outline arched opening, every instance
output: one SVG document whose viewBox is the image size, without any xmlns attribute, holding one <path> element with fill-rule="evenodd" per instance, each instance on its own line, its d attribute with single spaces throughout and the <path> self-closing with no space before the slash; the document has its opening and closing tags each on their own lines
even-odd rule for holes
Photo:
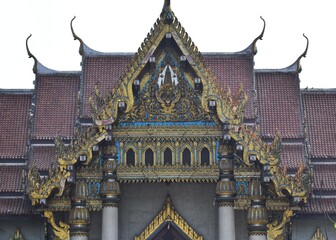
<svg viewBox="0 0 336 240">
<path fill-rule="evenodd" d="M 172 152 L 168 147 L 164 152 L 164 165 L 172 165 Z"/>
<path fill-rule="evenodd" d="M 135 164 L 135 154 L 133 150 L 134 149 L 129 149 L 126 154 L 126 165 L 129 166 L 134 166 Z"/>
<path fill-rule="evenodd" d="M 209 165 L 210 161 L 210 155 L 209 150 L 205 147 L 204 147 L 201 152 L 201 165 Z"/>
<path fill-rule="evenodd" d="M 187 148 L 185 148 L 182 154 L 182 164 L 185 165 L 191 165 L 191 153 L 189 149 Z"/>
<path fill-rule="evenodd" d="M 153 166 L 154 164 L 154 155 L 153 151 L 149 148 L 148 148 L 145 153 L 145 165 L 148 166 Z"/>
</svg>

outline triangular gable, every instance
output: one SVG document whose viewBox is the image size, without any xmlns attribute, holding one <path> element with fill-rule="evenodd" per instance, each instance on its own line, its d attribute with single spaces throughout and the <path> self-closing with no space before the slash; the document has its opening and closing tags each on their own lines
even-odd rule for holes
<svg viewBox="0 0 336 240">
<path fill-rule="evenodd" d="M 148 226 L 143 231 L 141 234 L 135 237 L 135 240 L 143 240 L 152 239 L 158 232 L 161 228 L 167 224 L 167 228 L 171 224 L 179 230 L 183 234 L 190 239 L 195 240 L 203 240 L 203 237 L 196 232 L 180 215 L 175 209 L 173 205 L 169 196 L 169 194 L 166 199 L 165 204 L 163 208 Z"/>
<path fill-rule="evenodd" d="M 223 91 L 215 76 L 211 72 L 203 63 L 200 52 L 172 11 L 170 7 L 170 1 L 166 0 L 162 11 L 160 17 L 156 22 L 134 56 L 129 66 L 124 75 L 116 86 L 105 98 L 101 97 L 99 91 L 95 91 L 96 99 L 90 97 L 90 102 L 92 109 L 94 122 L 98 125 L 102 125 L 111 124 L 118 119 L 118 108 L 120 101 L 125 107 L 125 112 L 128 113 L 133 109 L 135 100 L 133 92 L 133 85 L 135 80 L 137 80 L 150 61 L 153 54 L 167 38 L 171 38 L 176 45 L 182 59 L 188 66 L 192 74 L 196 77 L 200 79 L 203 89 L 200 97 L 201 101 L 201 107 L 206 111 L 210 111 L 208 102 L 212 101 L 216 110 L 217 115 L 222 122 L 228 121 L 232 124 L 238 125 L 242 120 L 246 102 L 246 96 L 242 90 L 239 90 L 236 98 L 232 97 L 229 89 Z M 191 83 L 194 80 L 189 78 Z"/>
</svg>

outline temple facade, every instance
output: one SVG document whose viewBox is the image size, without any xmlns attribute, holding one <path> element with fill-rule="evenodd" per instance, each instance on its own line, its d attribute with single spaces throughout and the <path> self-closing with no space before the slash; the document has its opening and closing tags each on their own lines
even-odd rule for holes
<svg viewBox="0 0 336 240">
<path fill-rule="evenodd" d="M 335 239 L 336 201 L 336 93 L 335 89 L 300 89 L 300 61 L 308 51 L 308 40 L 303 52 L 294 63 L 285 68 L 275 69 L 254 69 L 257 42 L 262 39 L 265 28 L 264 18 L 260 34 L 242 51 L 230 53 L 201 53 L 171 9 L 170 0 L 165 0 L 161 14 L 135 53 L 106 53 L 93 50 L 75 33 L 74 18 L 71 22 L 71 29 L 74 39 L 79 41 L 79 52 L 82 57 L 81 71 L 56 71 L 43 66 L 29 49 L 29 36 L 26 42 L 28 56 L 34 60 L 33 70 L 35 74 L 34 90 L 0 90 L 0 182 L 0 239 L 118 240 L 228 240 Z"/>
</svg>

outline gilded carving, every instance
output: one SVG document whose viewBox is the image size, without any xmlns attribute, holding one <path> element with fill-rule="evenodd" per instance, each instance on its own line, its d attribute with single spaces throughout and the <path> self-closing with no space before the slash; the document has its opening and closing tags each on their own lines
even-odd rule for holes
<svg viewBox="0 0 336 240">
<path fill-rule="evenodd" d="M 11 240 L 24 240 L 24 238 L 19 228 L 17 228 L 13 235 L 10 239 Z"/>
<path fill-rule="evenodd" d="M 163 208 L 160 212 L 147 227 L 141 234 L 135 237 L 135 240 L 146 240 L 156 232 L 159 228 L 161 226 L 164 224 L 169 224 L 172 222 L 185 234 L 191 239 L 194 240 L 203 240 L 203 237 L 198 234 L 179 214 L 175 209 L 172 203 L 171 202 L 169 195 L 166 199 L 166 200 L 165 204 Z"/>
<path fill-rule="evenodd" d="M 284 240 L 285 238 L 285 233 L 286 225 L 290 220 L 290 219 L 293 215 L 293 211 L 290 209 L 286 209 L 283 213 L 282 219 L 280 223 L 277 219 L 276 219 L 267 225 L 268 230 L 267 231 L 267 239 L 272 240 Z"/>
<path fill-rule="evenodd" d="M 319 227 L 318 227 L 315 232 L 311 239 L 312 240 L 327 240 L 327 239 L 323 234 Z"/>
<path fill-rule="evenodd" d="M 46 199 L 50 196 L 51 192 L 55 189 L 59 189 L 55 196 L 62 196 L 67 178 L 71 175 L 68 171 L 59 168 L 54 172 L 50 172 L 48 177 L 41 179 L 37 169 L 34 166 L 33 168 L 29 170 L 28 175 L 29 195 L 32 202 L 32 205 L 35 205 L 40 202 L 41 199 Z"/>
<path fill-rule="evenodd" d="M 48 221 L 51 225 L 53 230 L 53 232 L 57 240 L 70 240 L 69 231 L 70 226 L 67 224 L 61 221 L 57 224 L 56 223 L 54 217 L 53 212 L 49 211 L 45 211 L 44 214 Z"/>
</svg>

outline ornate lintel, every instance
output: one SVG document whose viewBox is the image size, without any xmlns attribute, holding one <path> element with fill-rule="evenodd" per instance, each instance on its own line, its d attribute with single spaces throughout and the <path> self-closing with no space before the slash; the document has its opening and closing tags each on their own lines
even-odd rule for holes
<svg viewBox="0 0 336 240">
<path fill-rule="evenodd" d="M 145 240 L 149 238 L 162 224 L 173 222 L 188 238 L 195 240 L 203 240 L 203 237 L 201 236 L 194 230 L 192 228 L 179 214 L 175 209 L 173 205 L 169 196 L 169 194 L 166 199 L 165 204 L 163 208 L 159 213 L 141 234 L 135 237 L 135 240 Z"/>
<path fill-rule="evenodd" d="M 44 214 L 48 221 L 51 225 L 53 229 L 54 235 L 55 235 L 57 240 L 69 240 L 70 238 L 70 234 L 69 230 L 70 226 L 67 224 L 61 221 L 60 221 L 58 225 L 56 223 L 54 217 L 53 212 L 49 211 L 45 211 Z"/>
</svg>

